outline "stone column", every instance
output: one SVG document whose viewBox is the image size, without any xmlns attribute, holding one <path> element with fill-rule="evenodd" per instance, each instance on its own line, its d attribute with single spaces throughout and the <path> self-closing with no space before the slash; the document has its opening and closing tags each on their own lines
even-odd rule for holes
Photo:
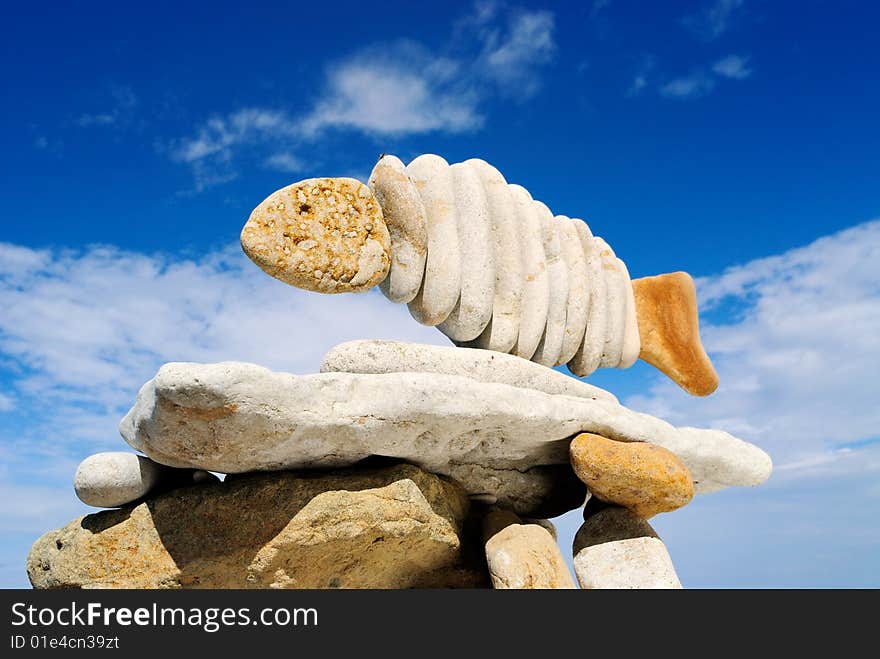
<svg viewBox="0 0 880 659">
<path fill-rule="evenodd" d="M 626 508 L 615 506 L 605 506 L 591 498 L 584 510 L 585 521 L 576 535 L 573 544 L 574 570 L 582 589 L 678 589 L 682 588 L 665 545 L 648 522 Z"/>
<path fill-rule="evenodd" d="M 484 521 L 484 536 L 487 562 L 493 587 L 497 589 L 572 589 L 576 587 L 557 544 L 549 530 L 542 525 L 531 523 L 525 524 L 512 512 L 496 510 L 489 512 Z"/>
</svg>

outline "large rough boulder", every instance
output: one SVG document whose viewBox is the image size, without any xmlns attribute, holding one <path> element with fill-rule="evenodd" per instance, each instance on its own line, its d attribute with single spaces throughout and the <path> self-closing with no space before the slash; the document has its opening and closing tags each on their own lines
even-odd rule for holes
<svg viewBox="0 0 880 659">
<path fill-rule="evenodd" d="M 334 472 L 250 474 L 232 477 L 221 483 L 208 483 L 174 490 L 128 508 L 87 515 L 41 537 L 32 548 L 27 561 L 28 576 L 35 588 L 380 588 L 485 586 L 488 581 L 478 537 L 470 546 L 464 531 L 470 506 L 460 486 L 407 464 L 380 468 Z"/>
</svg>

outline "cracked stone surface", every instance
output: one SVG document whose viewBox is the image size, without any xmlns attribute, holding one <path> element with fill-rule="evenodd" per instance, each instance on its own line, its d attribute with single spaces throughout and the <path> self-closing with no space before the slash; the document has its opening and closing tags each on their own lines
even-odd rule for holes
<svg viewBox="0 0 880 659">
<path fill-rule="evenodd" d="M 651 441 L 672 451 L 686 464 L 693 475 L 697 492 L 733 485 L 756 485 L 770 476 L 770 459 L 760 449 L 720 431 L 676 428 L 658 418 L 634 412 L 609 401 L 546 393 L 502 384 L 480 382 L 461 376 L 415 373 L 364 374 L 332 373 L 301 375 L 277 373 L 253 364 L 229 362 L 216 364 L 168 363 L 140 390 L 136 403 L 119 426 L 124 439 L 132 446 L 162 464 L 228 473 L 304 468 L 334 468 L 348 466 L 375 455 L 401 459 L 458 481 L 472 498 L 505 507 L 525 516 L 550 517 L 583 505 L 586 489 L 569 467 L 569 439 L 583 431 L 625 441 Z"/>
<path fill-rule="evenodd" d="M 88 515 L 44 535 L 32 546 L 26 566 L 34 588 L 354 588 L 481 587 L 489 582 L 480 544 L 465 532 L 470 507 L 464 492 L 455 484 L 410 465 L 397 465 L 385 468 L 315 474 L 288 472 L 234 476 L 225 481 L 182 488 L 151 498 L 136 506 Z"/>
</svg>

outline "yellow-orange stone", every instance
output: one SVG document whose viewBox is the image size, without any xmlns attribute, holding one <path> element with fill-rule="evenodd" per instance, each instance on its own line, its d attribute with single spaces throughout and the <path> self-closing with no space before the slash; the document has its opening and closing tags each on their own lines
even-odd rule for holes
<svg viewBox="0 0 880 659">
<path fill-rule="evenodd" d="M 301 181 L 276 191 L 262 202 L 252 213 L 241 233 L 242 248 L 249 258 L 271 276 L 299 288 L 325 293 L 338 293 L 366 291 L 384 280 L 390 268 L 390 236 L 379 204 L 367 186 L 352 178 L 315 178 Z"/>
<path fill-rule="evenodd" d="M 574 438 L 570 446 L 570 457 L 575 473 L 588 487 L 591 493 L 600 500 L 626 507 L 644 519 L 683 507 L 693 498 L 694 490 L 693 480 L 688 469 L 675 454 L 659 446 L 642 442 L 628 442 L 611 440 L 598 435 L 583 433 Z"/>
</svg>

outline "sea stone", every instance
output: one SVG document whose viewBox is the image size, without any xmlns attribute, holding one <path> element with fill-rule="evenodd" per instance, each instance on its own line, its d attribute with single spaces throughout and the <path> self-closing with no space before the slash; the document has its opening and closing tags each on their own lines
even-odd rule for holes
<svg viewBox="0 0 880 659">
<path fill-rule="evenodd" d="M 426 213 L 426 223 L 428 247 L 424 277 L 417 295 L 407 306 L 414 319 L 424 325 L 435 326 L 441 323 L 450 315 L 460 297 L 462 270 L 455 200 L 451 170 L 447 162 L 437 155 L 425 154 L 414 159 L 407 167 L 407 174 L 413 182 L 419 194 Z"/>
<path fill-rule="evenodd" d="M 583 504 L 586 489 L 571 470 L 568 453 L 570 438 L 584 431 L 619 440 L 653 442 L 675 452 L 694 476 L 696 489 L 758 484 L 770 476 L 770 458 L 758 448 L 719 430 L 678 429 L 655 417 L 634 412 L 610 401 L 546 393 L 503 384 L 479 382 L 466 377 L 428 373 L 396 373 L 380 374 L 326 373 L 307 375 L 276 373 L 252 364 L 227 362 L 216 364 L 171 363 L 162 366 L 154 379 L 141 388 L 136 403 L 119 427 L 128 444 L 162 464 L 228 473 L 291 468 L 327 468 L 349 466 L 372 455 L 401 459 L 458 480 L 472 497 L 532 517 L 552 517 Z"/>
<path fill-rule="evenodd" d="M 106 511 L 77 519 L 61 529 L 48 532 L 33 545 L 27 561 L 29 579 L 35 588 L 384 588 L 482 586 L 487 580 L 479 562 L 467 563 L 467 540 L 461 533 L 469 505 L 463 492 L 454 484 L 407 464 L 382 469 L 310 474 L 287 472 L 242 475 L 223 483 L 214 483 L 175 490 L 129 509 Z"/>
<path fill-rule="evenodd" d="M 624 262 L 618 258 L 617 263 L 620 272 L 625 294 L 625 323 L 622 350 L 619 368 L 629 368 L 638 360 L 640 351 L 640 341 L 636 307 L 632 284 L 628 270 Z"/>
<path fill-rule="evenodd" d="M 681 589 L 681 585 L 664 544 L 650 525 L 633 512 L 621 507 L 612 506 L 603 508 L 588 518 L 577 532 L 573 544 L 575 574 L 581 587 L 585 589 Z"/>
<path fill-rule="evenodd" d="M 659 369 L 688 392 L 694 395 L 703 396 L 711 394 L 718 386 L 718 377 L 702 345 L 699 332 L 699 321 L 695 286 L 692 278 L 685 271 L 632 280 L 632 285 L 636 306 L 641 347 L 640 358 Z"/>
<path fill-rule="evenodd" d="M 486 543 L 486 556 L 491 580 L 495 589 L 574 589 L 575 585 L 556 542 L 547 529 L 535 524 L 510 524 L 491 536 Z"/>
<path fill-rule="evenodd" d="M 542 391 L 551 394 L 559 394 L 617 402 L 617 398 L 608 391 L 515 356 L 486 350 L 378 340 L 356 340 L 336 345 L 326 354 L 321 365 L 321 372 L 381 373 L 407 372 L 433 373 L 464 376 L 482 382 L 493 382 Z"/>
<path fill-rule="evenodd" d="M 536 201 L 534 203 L 542 223 L 545 259 L 549 289 L 548 310 L 543 333 L 532 359 L 537 363 L 549 367 L 555 366 L 561 353 L 565 332 L 569 292 L 568 270 L 562 253 L 561 236 L 557 223 L 551 211 L 542 202 Z"/>
<path fill-rule="evenodd" d="M 570 445 L 570 455 L 573 468 L 578 477 L 586 484 L 591 494 L 601 500 L 628 508 L 646 520 L 659 513 L 678 509 L 690 502 L 694 493 L 693 481 L 687 468 L 675 454 L 659 446 L 638 442 L 618 442 L 598 435 L 586 433 L 574 438 Z"/>
<path fill-rule="evenodd" d="M 606 286 L 602 260 L 597 247 L 585 222 L 575 223 L 584 254 L 587 272 L 587 280 L 589 287 L 589 306 L 583 342 L 573 358 L 567 364 L 570 371 L 575 375 L 581 377 L 589 376 L 598 368 L 604 347 L 608 317 Z"/>
<path fill-rule="evenodd" d="M 494 249 L 495 275 L 492 317 L 480 336 L 474 340 L 460 345 L 508 353 L 515 345 L 519 331 L 523 285 L 523 271 L 518 221 L 516 216 L 515 203 L 506 181 L 498 170 L 483 160 L 471 159 L 465 162 L 478 174 L 488 203 L 491 225 L 491 236 Z"/>
<path fill-rule="evenodd" d="M 589 306 L 589 288 L 586 261 L 574 222 L 585 224 L 580 220 L 573 220 L 564 216 L 557 216 L 556 220 L 561 236 L 562 251 L 568 274 L 569 292 L 566 313 L 566 321 L 563 342 L 556 365 L 565 364 L 572 359 L 583 342 Z"/>
<path fill-rule="evenodd" d="M 74 478 L 74 487 L 77 497 L 86 504 L 98 507 L 115 507 L 124 505 L 142 497 L 152 490 L 159 480 L 163 469 L 172 469 L 158 464 L 148 458 L 131 453 L 119 452 L 105 452 L 90 456 L 81 462 L 76 471 Z"/>
<path fill-rule="evenodd" d="M 525 359 L 532 359 L 545 328 L 549 306 L 549 287 L 543 242 L 543 227 L 538 211 L 530 194 L 522 186 L 511 184 L 509 188 L 515 201 L 516 213 L 519 223 L 520 243 L 523 267 L 523 290 L 519 334 L 512 353 Z"/>
<path fill-rule="evenodd" d="M 478 173 L 467 163 L 457 163 L 450 166 L 456 210 L 457 226 L 461 264 L 461 292 L 457 303 L 448 317 L 437 328 L 453 341 L 471 341 L 479 336 L 492 318 L 495 280 L 495 250 L 491 232 L 491 219 L 487 200 Z"/>
<path fill-rule="evenodd" d="M 366 291 L 381 282 L 387 275 L 390 265 L 390 239 L 380 206 L 367 186 L 352 178 L 315 178 L 305 180 L 278 190 L 263 201 L 252 213 L 241 233 L 242 248 L 249 258 L 268 274 L 298 288 L 325 293 L 337 293 Z"/>
<path fill-rule="evenodd" d="M 599 368 L 611 368 L 618 367 L 621 361 L 625 329 L 626 309 L 626 288 L 630 282 L 623 280 L 616 256 L 611 248 L 602 238 L 594 237 L 593 240 L 601 260 L 606 294 L 606 316 L 607 322 L 605 330 L 604 344 L 599 364 Z"/>
<path fill-rule="evenodd" d="M 159 464 L 143 456 L 124 452 L 102 452 L 88 457 L 80 463 L 74 477 L 74 487 L 77 497 L 90 506 L 111 508 L 125 505 L 141 498 L 160 487 L 164 489 L 217 479 L 211 474 L 201 470 L 177 469 Z"/>
<path fill-rule="evenodd" d="M 367 182 L 380 206 L 389 232 L 391 244 L 391 262 L 388 275 L 379 285 L 381 292 L 394 303 L 408 303 L 416 296 L 423 280 L 427 251 L 427 222 L 424 208 L 414 184 L 407 175 L 404 164 L 395 156 L 385 155 L 377 162 Z"/>
</svg>

